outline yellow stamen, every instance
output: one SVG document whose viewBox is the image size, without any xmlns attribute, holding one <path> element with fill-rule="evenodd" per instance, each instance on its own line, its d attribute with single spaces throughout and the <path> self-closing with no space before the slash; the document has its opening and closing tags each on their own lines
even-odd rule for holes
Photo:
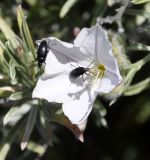
<svg viewBox="0 0 150 160">
<path fill-rule="evenodd" d="M 104 65 L 101 64 L 97 67 L 98 71 L 98 78 L 102 78 L 103 77 L 105 72 L 105 68 Z"/>
<path fill-rule="evenodd" d="M 95 85 L 93 86 L 97 85 L 97 81 L 98 79 L 102 79 L 105 73 L 105 69 L 106 70 L 104 65 L 102 64 L 98 64 L 100 65 L 96 65 L 88 70 L 90 71 L 86 73 L 88 74 L 86 75 L 90 75 L 88 79 L 87 78 L 87 83 L 91 85 L 88 86 L 92 86 Z"/>
<path fill-rule="evenodd" d="M 97 65 L 90 69 L 90 74 L 92 79 L 91 80 L 92 83 L 90 84 L 94 85 L 97 84 L 97 80 L 100 79 L 102 79 L 105 73 L 105 69 L 106 70 L 104 66 L 105 65 L 100 64 L 98 65 Z"/>
</svg>

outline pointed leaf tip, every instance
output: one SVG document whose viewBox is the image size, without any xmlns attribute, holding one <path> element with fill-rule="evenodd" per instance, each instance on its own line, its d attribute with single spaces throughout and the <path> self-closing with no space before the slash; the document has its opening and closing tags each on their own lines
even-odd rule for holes
<svg viewBox="0 0 150 160">
<path fill-rule="evenodd" d="M 21 142 L 20 147 L 23 152 L 24 148 L 25 150 L 27 146 L 27 142 Z"/>
</svg>

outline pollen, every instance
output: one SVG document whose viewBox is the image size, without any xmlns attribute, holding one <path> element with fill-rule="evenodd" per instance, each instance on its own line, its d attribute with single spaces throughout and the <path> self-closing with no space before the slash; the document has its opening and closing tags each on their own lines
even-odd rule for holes
<svg viewBox="0 0 150 160">
<path fill-rule="evenodd" d="M 105 68 L 104 65 L 100 64 L 100 66 L 99 64 L 97 68 L 98 70 L 98 78 L 102 78 L 103 77 L 105 72 Z"/>
<path fill-rule="evenodd" d="M 89 75 L 93 75 L 90 77 L 92 77 L 92 81 L 91 79 L 92 83 L 91 82 L 92 86 L 97 84 L 97 80 L 100 79 L 102 79 L 103 78 L 105 74 L 105 70 L 106 70 L 104 65 L 103 64 L 99 64 L 90 69 L 90 73 L 92 73 Z"/>
</svg>

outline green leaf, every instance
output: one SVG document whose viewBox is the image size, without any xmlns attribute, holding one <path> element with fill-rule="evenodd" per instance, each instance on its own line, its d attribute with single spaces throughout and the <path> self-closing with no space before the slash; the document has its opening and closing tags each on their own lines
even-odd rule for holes
<svg viewBox="0 0 150 160">
<path fill-rule="evenodd" d="M 16 92 L 12 94 L 11 95 L 9 98 L 9 100 L 19 100 L 23 99 L 24 95 L 23 97 L 23 92 L 21 91 L 17 91 L 19 92 Z"/>
<path fill-rule="evenodd" d="M 59 16 L 61 17 L 59 18 L 64 18 L 69 11 L 75 4 L 78 0 L 67 0 L 60 11 Z"/>
<path fill-rule="evenodd" d="M 29 30 L 25 17 L 23 20 L 23 29 L 26 40 L 28 45 L 34 56 L 34 59 L 36 57 L 35 54 L 35 49 L 31 35 Z"/>
<path fill-rule="evenodd" d="M 11 96 L 9 95 L 13 93 L 11 92 L 14 92 L 14 89 L 11 87 L 7 86 L 5 87 L 0 87 L 0 98 Z"/>
<path fill-rule="evenodd" d="M 4 50 L 2 46 L 3 45 L 1 41 L 0 42 L 0 57 L 4 56 L 3 55 Z"/>
<path fill-rule="evenodd" d="M 5 48 L 4 44 L 0 41 L 0 69 L 1 73 L 5 74 L 5 75 L 9 76 L 9 65 L 4 56 L 4 52 Z"/>
<path fill-rule="evenodd" d="M 1 160 L 5 160 L 5 159 L 10 148 L 11 144 L 6 142 L 7 143 L 4 143 L 2 147 L 0 149 L 0 154 Z"/>
<path fill-rule="evenodd" d="M 10 77 L 12 81 L 16 81 L 16 76 L 15 63 L 14 65 L 12 58 L 9 62 L 10 76 Z"/>
<path fill-rule="evenodd" d="M 20 129 L 23 125 L 23 121 L 19 121 L 21 122 L 17 123 L 17 125 L 16 125 L 10 129 L 6 136 L 2 139 L 0 146 L 0 158 L 1 160 L 5 160 L 8 153 L 11 147 L 11 145 L 16 135 L 17 131 L 21 130 Z"/>
<path fill-rule="evenodd" d="M 44 140 L 46 140 L 47 144 L 51 146 L 52 146 L 54 140 L 56 140 L 56 138 L 53 133 L 53 126 L 50 124 L 49 119 L 50 116 L 48 112 L 47 111 L 43 112 L 43 110 L 40 110 L 39 114 L 37 118 L 37 125 L 38 123 L 37 127 L 39 132 Z M 45 107 L 48 107 L 44 105 L 41 107 L 44 108 L 45 111 Z"/>
<path fill-rule="evenodd" d="M 128 50 L 135 51 L 150 51 L 150 46 L 140 43 L 134 41 L 130 41 L 129 44 L 130 42 L 129 47 L 127 47 Z"/>
<path fill-rule="evenodd" d="M 134 85 L 132 85 L 125 90 L 124 95 L 126 96 L 130 96 L 138 94 L 147 89 L 150 88 L 150 78 L 148 78 Z"/>
<path fill-rule="evenodd" d="M 147 101 L 147 99 L 143 99 L 145 100 L 144 103 L 143 102 L 140 106 L 142 107 L 140 107 L 140 111 L 138 112 L 136 116 L 136 120 L 139 124 L 143 124 L 147 122 L 145 121 L 148 121 L 150 116 L 150 106 L 149 108 L 150 104 L 150 101 Z M 138 100 L 140 101 L 139 104 L 141 103 L 141 99 Z"/>
<path fill-rule="evenodd" d="M 150 15 L 150 12 L 149 12 L 146 10 L 130 9 L 126 9 L 126 13 L 130 15 L 137 16 L 143 16 L 143 18 L 145 18 L 149 19 Z M 142 27 L 143 32 L 144 31 L 148 31 L 148 24 L 147 27 L 145 26 Z M 137 21 L 136 22 L 137 24 Z"/>
<path fill-rule="evenodd" d="M 13 66 L 14 66 L 16 70 L 17 73 L 22 77 L 24 81 L 23 82 L 26 86 L 31 87 L 32 84 L 33 86 L 33 82 L 31 78 L 33 78 L 34 80 L 34 73 L 32 74 L 31 73 L 29 72 L 33 69 L 29 68 L 28 64 L 29 63 L 24 61 L 24 63 L 21 61 L 20 57 L 18 57 L 15 53 L 14 49 L 13 49 L 11 44 L 8 40 L 5 45 L 6 45 L 6 50 L 7 54 L 11 60 L 12 67 Z M 14 68 L 8 67 L 14 71 Z M 16 85 L 16 81 L 13 82 L 12 80 L 13 85 L 15 83 Z M 33 75 L 32 77 L 31 75 L 32 75 Z"/>
<path fill-rule="evenodd" d="M 18 46 L 18 44 L 15 38 L 16 35 L 15 34 L 7 24 L 3 18 L 1 16 L 0 18 L 0 29 L 3 33 L 8 41 L 9 40 L 10 40 L 14 48 L 17 48 Z"/>
<path fill-rule="evenodd" d="M 21 149 L 24 150 L 27 146 L 30 136 L 34 127 L 35 122 L 36 120 L 38 108 L 36 107 L 32 107 L 31 111 L 30 111 L 27 123 L 25 130 L 25 131 L 21 144 Z"/>
<path fill-rule="evenodd" d="M 16 54 L 16 52 L 13 47 L 10 41 L 7 41 L 5 44 L 5 50 L 7 54 L 11 60 L 11 64 L 15 65 L 13 66 L 18 66 L 19 67 L 23 70 L 25 71 L 25 65 L 21 62 L 20 57 L 19 58 Z"/>
<path fill-rule="evenodd" d="M 22 27 L 23 29 L 22 24 L 24 16 L 22 11 L 21 6 L 19 6 L 17 12 L 17 19 L 19 27 L 20 32 L 23 40 L 24 40 L 23 30 Z"/>
<path fill-rule="evenodd" d="M 3 124 L 4 126 L 7 125 L 14 126 L 26 113 L 30 110 L 31 106 L 31 105 L 30 103 L 26 103 L 24 104 L 19 107 L 13 107 L 8 111 L 3 120 Z"/>
<path fill-rule="evenodd" d="M 102 126 L 106 128 L 108 127 L 107 122 L 105 118 L 106 113 L 107 115 L 107 110 L 106 109 L 98 99 L 97 99 L 95 103 L 94 104 L 94 112 L 96 117 L 95 121 L 96 121 L 97 126 Z"/>
<path fill-rule="evenodd" d="M 140 4 L 148 2 L 150 2 L 150 0 L 132 0 L 131 2 L 135 4 Z"/>
<path fill-rule="evenodd" d="M 26 21 L 26 17 L 24 15 L 22 10 L 21 5 L 18 7 L 17 14 L 17 18 L 20 31 L 21 35 L 23 39 L 23 40 L 29 48 L 31 51 L 35 59 L 36 56 L 35 53 L 35 50 L 31 35 L 29 30 L 28 25 Z"/>
<path fill-rule="evenodd" d="M 144 65 L 150 61 L 150 52 L 149 54 L 145 56 L 145 57 L 138 61 L 128 66 L 125 67 L 127 67 L 126 70 L 127 68 L 130 69 L 126 76 L 124 80 L 125 86 L 123 90 L 125 91 L 130 85 L 135 75 Z"/>
<path fill-rule="evenodd" d="M 17 12 L 17 18 L 20 31 L 22 39 L 23 39 L 23 44 L 25 49 L 24 56 L 24 64 L 26 64 L 27 70 L 28 73 L 34 76 L 31 77 L 33 82 L 35 79 L 35 78 L 34 74 L 37 73 L 37 68 L 35 67 L 31 67 L 29 70 L 29 66 L 31 66 L 32 65 L 34 60 L 35 60 L 36 56 L 34 44 L 29 30 L 28 25 L 26 21 L 26 18 L 23 13 L 21 6 L 19 6 Z"/>
<path fill-rule="evenodd" d="M 45 152 L 47 148 L 47 144 L 46 146 L 44 145 L 37 144 L 36 142 L 30 141 L 29 142 L 27 148 L 29 150 L 33 152 L 39 154 L 37 155 L 42 156 Z"/>
<path fill-rule="evenodd" d="M 25 0 L 30 6 L 34 6 L 37 2 L 37 0 Z"/>
</svg>

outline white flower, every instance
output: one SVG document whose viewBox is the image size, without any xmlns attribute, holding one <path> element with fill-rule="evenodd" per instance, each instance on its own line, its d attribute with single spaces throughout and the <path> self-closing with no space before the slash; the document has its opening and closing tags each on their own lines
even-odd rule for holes
<svg viewBox="0 0 150 160">
<path fill-rule="evenodd" d="M 46 59 L 45 73 L 40 77 L 34 90 L 32 97 L 35 98 L 41 98 L 45 99 L 50 102 L 62 103 L 63 113 L 68 117 L 70 121 L 74 124 L 80 125 L 86 121 L 88 116 L 92 109 L 95 100 L 97 95 L 103 93 L 108 93 L 112 91 L 117 85 L 121 83 L 122 78 L 119 71 L 117 61 L 113 55 L 112 51 L 112 47 L 108 39 L 106 32 L 97 24 L 97 25 L 91 28 L 83 28 L 75 40 L 73 44 L 61 41 L 56 38 L 52 37 L 47 38 L 46 40 L 50 48 L 49 52 Z M 74 69 L 79 67 L 87 68 L 87 72 L 77 78 L 76 78 L 71 75 Z"/>
</svg>

